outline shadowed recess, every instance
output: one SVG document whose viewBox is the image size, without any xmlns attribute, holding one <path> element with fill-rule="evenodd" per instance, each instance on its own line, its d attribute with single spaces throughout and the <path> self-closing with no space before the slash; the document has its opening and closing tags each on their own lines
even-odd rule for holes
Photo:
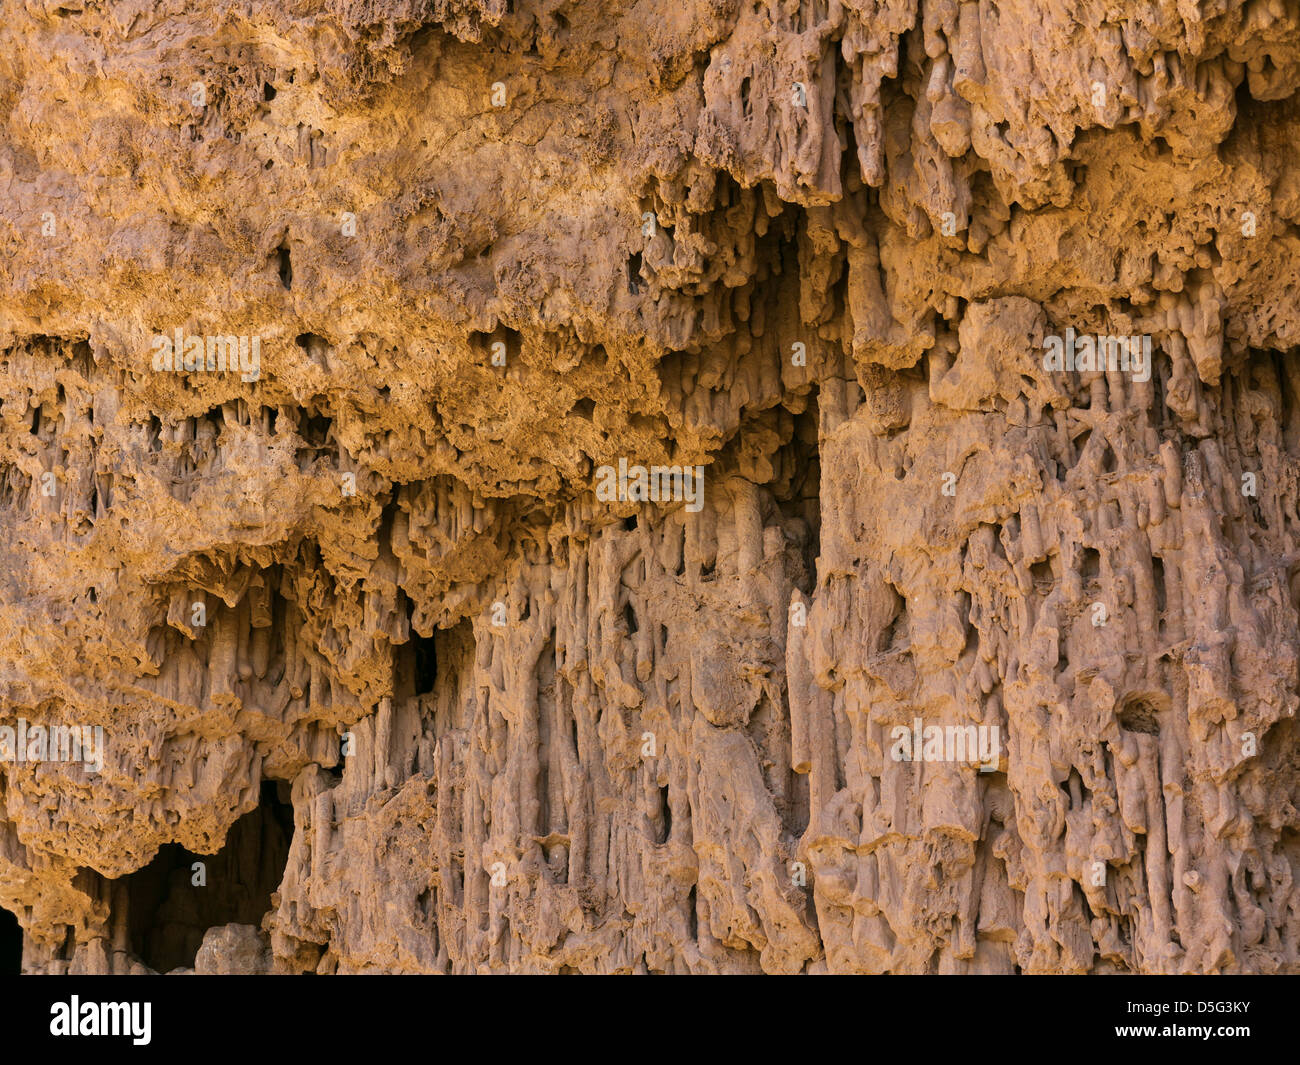
<svg viewBox="0 0 1300 1065">
<path fill-rule="evenodd" d="M 259 806 L 234 823 L 223 846 L 215 855 L 197 855 L 176 844 L 164 845 L 150 864 L 128 877 L 130 951 L 156 972 L 167 972 L 179 967 L 192 967 L 207 930 L 229 924 L 259 925 L 272 906 L 272 895 L 282 880 L 293 832 L 293 816 L 285 784 L 264 781 Z M 194 864 L 202 862 L 204 883 L 194 883 L 199 877 Z"/>
</svg>

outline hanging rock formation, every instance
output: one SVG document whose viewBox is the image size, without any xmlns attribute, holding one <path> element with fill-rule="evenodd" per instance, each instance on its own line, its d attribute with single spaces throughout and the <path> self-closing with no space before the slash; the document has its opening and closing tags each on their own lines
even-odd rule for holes
<svg viewBox="0 0 1300 1065">
<path fill-rule="evenodd" d="M 1300 779 L 1295 765 L 1300 593 L 1300 9 L 1281 0 L 1121 0 L 1111 6 L 1039 0 L 209 0 L 24 0 L 0 21 L 0 701 L 0 905 L 20 920 L 25 972 L 267 972 L 1272 973 L 1300 968 Z M 101 739 L 95 764 L 41 748 L 65 725 Z M 636 469 L 676 468 L 640 499 Z"/>
</svg>

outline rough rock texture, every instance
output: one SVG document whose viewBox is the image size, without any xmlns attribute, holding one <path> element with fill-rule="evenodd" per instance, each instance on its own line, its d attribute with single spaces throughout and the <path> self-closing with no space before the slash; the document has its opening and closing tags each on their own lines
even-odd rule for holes
<svg viewBox="0 0 1300 1065">
<path fill-rule="evenodd" d="M 1292 0 L 635 0 L 5 0 L 0 51 L 0 723 L 101 725 L 105 765 L 0 763 L 0 906 L 19 916 L 25 971 L 376 972 L 1279 972 L 1300 968 L 1300 780 L 1295 766 L 1300 565 L 1300 14 Z M 1152 376 L 1044 371 L 1044 339 L 1066 332 L 1150 336 Z M 705 506 L 598 500 L 596 470 L 620 462 L 704 466 Z M 261 374 L 155 372 L 150 341 L 174 333 L 260 336 Z M 999 727 L 998 766 L 892 759 L 890 730 L 916 721 Z"/>
</svg>

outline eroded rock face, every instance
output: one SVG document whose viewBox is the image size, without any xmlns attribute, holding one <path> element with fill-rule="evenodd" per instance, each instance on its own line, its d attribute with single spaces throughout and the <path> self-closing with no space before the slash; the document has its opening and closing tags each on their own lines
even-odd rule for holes
<svg viewBox="0 0 1300 1065">
<path fill-rule="evenodd" d="M 1083 6 L 1039 0 L 741 3 L 734 0 L 243 0 L 25 0 L 0 22 L 0 729 L 1 906 L 20 918 L 26 972 L 1202 972 L 1295 970 L 1300 953 L 1296 728 L 1300 602 L 1300 298 L 1300 14 L 1273 0 Z M 655 482 L 657 500 L 597 490 L 611 469 L 626 490 L 641 466 L 704 472 Z M 41 730 L 74 725 L 83 752 L 42 750 Z"/>
</svg>

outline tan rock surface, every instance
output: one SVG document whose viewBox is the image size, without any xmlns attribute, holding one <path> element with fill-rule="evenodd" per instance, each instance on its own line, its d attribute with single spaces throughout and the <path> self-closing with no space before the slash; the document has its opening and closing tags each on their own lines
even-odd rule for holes
<svg viewBox="0 0 1300 1065">
<path fill-rule="evenodd" d="M 22 923 L 26 972 L 1282 972 L 1300 964 L 1296 736 L 1300 489 L 1300 13 L 1280 0 L 1067 4 L 1054 0 L 604 1 L 536 0 L 10 0 L 0 33 L 0 726 L 103 728 L 103 763 L 0 761 L 0 905 Z M 1149 338 L 1151 375 L 1045 370 L 1045 345 L 1067 334 Z M 155 370 L 154 336 L 259 337 L 257 372 Z M 895 758 L 892 737 L 916 723 L 999 730 L 995 764 Z M 598 499 L 601 466 L 702 466 L 700 501 Z"/>
</svg>

